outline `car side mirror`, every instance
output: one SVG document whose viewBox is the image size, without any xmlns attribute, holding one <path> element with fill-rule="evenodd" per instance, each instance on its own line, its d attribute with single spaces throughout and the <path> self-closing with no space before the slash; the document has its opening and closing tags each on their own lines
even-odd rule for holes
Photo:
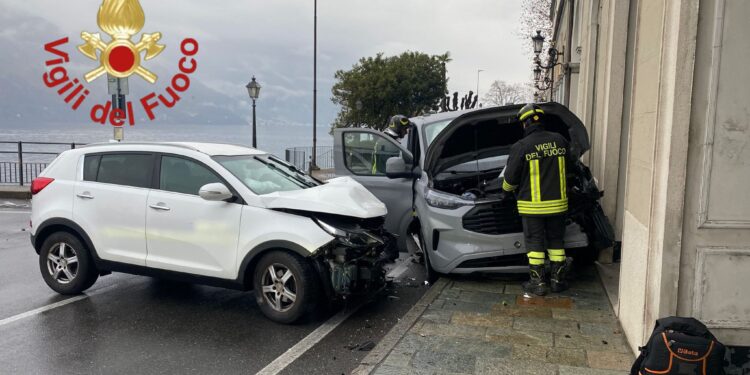
<svg viewBox="0 0 750 375">
<path fill-rule="evenodd" d="M 199 196 L 205 200 L 210 201 L 224 201 L 232 198 L 234 196 L 231 192 L 224 184 L 220 183 L 210 183 L 202 186 L 199 190 Z"/>
<path fill-rule="evenodd" d="M 400 178 L 419 178 L 421 175 L 421 170 L 418 166 L 412 170 L 407 169 L 406 161 L 401 157 L 390 157 L 386 162 L 386 176 L 391 179 Z"/>
</svg>

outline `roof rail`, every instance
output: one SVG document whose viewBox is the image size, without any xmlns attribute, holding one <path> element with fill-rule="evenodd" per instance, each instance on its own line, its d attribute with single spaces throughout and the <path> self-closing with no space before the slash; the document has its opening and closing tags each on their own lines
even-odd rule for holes
<svg viewBox="0 0 750 375">
<path fill-rule="evenodd" d="M 88 144 L 80 147 L 79 148 L 95 147 L 100 146 L 114 146 L 121 145 L 136 146 L 140 145 L 163 146 L 168 146 L 175 147 L 192 150 L 193 151 L 200 151 L 199 149 L 183 144 L 178 143 L 162 142 L 101 142 Z"/>
</svg>

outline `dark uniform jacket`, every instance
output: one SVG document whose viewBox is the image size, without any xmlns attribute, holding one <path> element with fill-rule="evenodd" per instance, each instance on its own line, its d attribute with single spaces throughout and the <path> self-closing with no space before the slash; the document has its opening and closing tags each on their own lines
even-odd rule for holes
<svg viewBox="0 0 750 375">
<path fill-rule="evenodd" d="M 568 142 L 561 134 L 544 130 L 540 124 L 532 124 L 525 129 L 525 137 L 514 144 L 511 148 L 504 173 L 503 190 L 508 191 L 517 191 L 518 212 L 524 216 L 545 216 L 560 215 L 566 213 L 568 209 L 566 174 L 566 164 L 569 147 Z"/>
</svg>

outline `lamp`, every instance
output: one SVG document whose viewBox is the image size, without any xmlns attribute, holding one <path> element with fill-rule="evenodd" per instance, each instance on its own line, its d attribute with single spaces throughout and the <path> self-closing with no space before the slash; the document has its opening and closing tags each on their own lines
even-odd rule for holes
<svg viewBox="0 0 750 375">
<path fill-rule="evenodd" d="M 533 36 L 532 35 L 533 48 L 534 52 L 536 55 L 540 54 L 543 48 L 543 46 L 545 38 L 541 35 L 541 30 L 536 30 L 537 34 Z"/>
<path fill-rule="evenodd" d="M 246 86 L 248 93 L 249 97 L 254 101 L 259 97 L 259 92 L 262 86 L 258 84 L 255 77 L 253 75 L 251 82 L 249 82 Z"/>
</svg>

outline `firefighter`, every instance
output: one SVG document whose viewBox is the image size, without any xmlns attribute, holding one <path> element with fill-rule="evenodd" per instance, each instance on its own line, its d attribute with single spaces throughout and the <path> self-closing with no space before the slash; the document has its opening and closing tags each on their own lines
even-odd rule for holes
<svg viewBox="0 0 750 375">
<path fill-rule="evenodd" d="M 384 133 L 388 135 L 398 142 L 407 134 L 410 127 L 415 125 L 405 115 L 394 115 L 391 119 Z M 385 158 L 378 158 L 378 154 L 383 144 L 381 140 L 376 140 L 373 150 L 372 161 L 372 169 L 371 171 L 373 175 L 385 173 L 385 165 L 387 157 Z"/>
<path fill-rule="evenodd" d="M 399 141 L 407 134 L 410 127 L 414 125 L 406 116 L 402 115 L 394 115 L 391 119 L 387 128 L 384 132 L 393 138 L 397 141 Z"/>
<path fill-rule="evenodd" d="M 518 118 L 524 128 L 524 137 L 511 147 L 504 173 L 502 188 L 506 196 L 512 192 L 516 193 L 518 211 L 522 218 L 525 241 L 530 271 L 530 281 L 523 283 L 524 293 L 542 296 L 548 292 L 545 264 L 545 249 L 550 261 L 550 287 L 553 292 L 560 292 L 567 289 L 566 275 L 571 265 L 572 260 L 566 257 L 563 242 L 565 231 L 565 218 L 568 208 L 566 172 L 566 162 L 568 158 L 569 142 L 560 134 L 543 129 L 544 112 L 537 104 L 527 104 L 518 112 Z"/>
</svg>

